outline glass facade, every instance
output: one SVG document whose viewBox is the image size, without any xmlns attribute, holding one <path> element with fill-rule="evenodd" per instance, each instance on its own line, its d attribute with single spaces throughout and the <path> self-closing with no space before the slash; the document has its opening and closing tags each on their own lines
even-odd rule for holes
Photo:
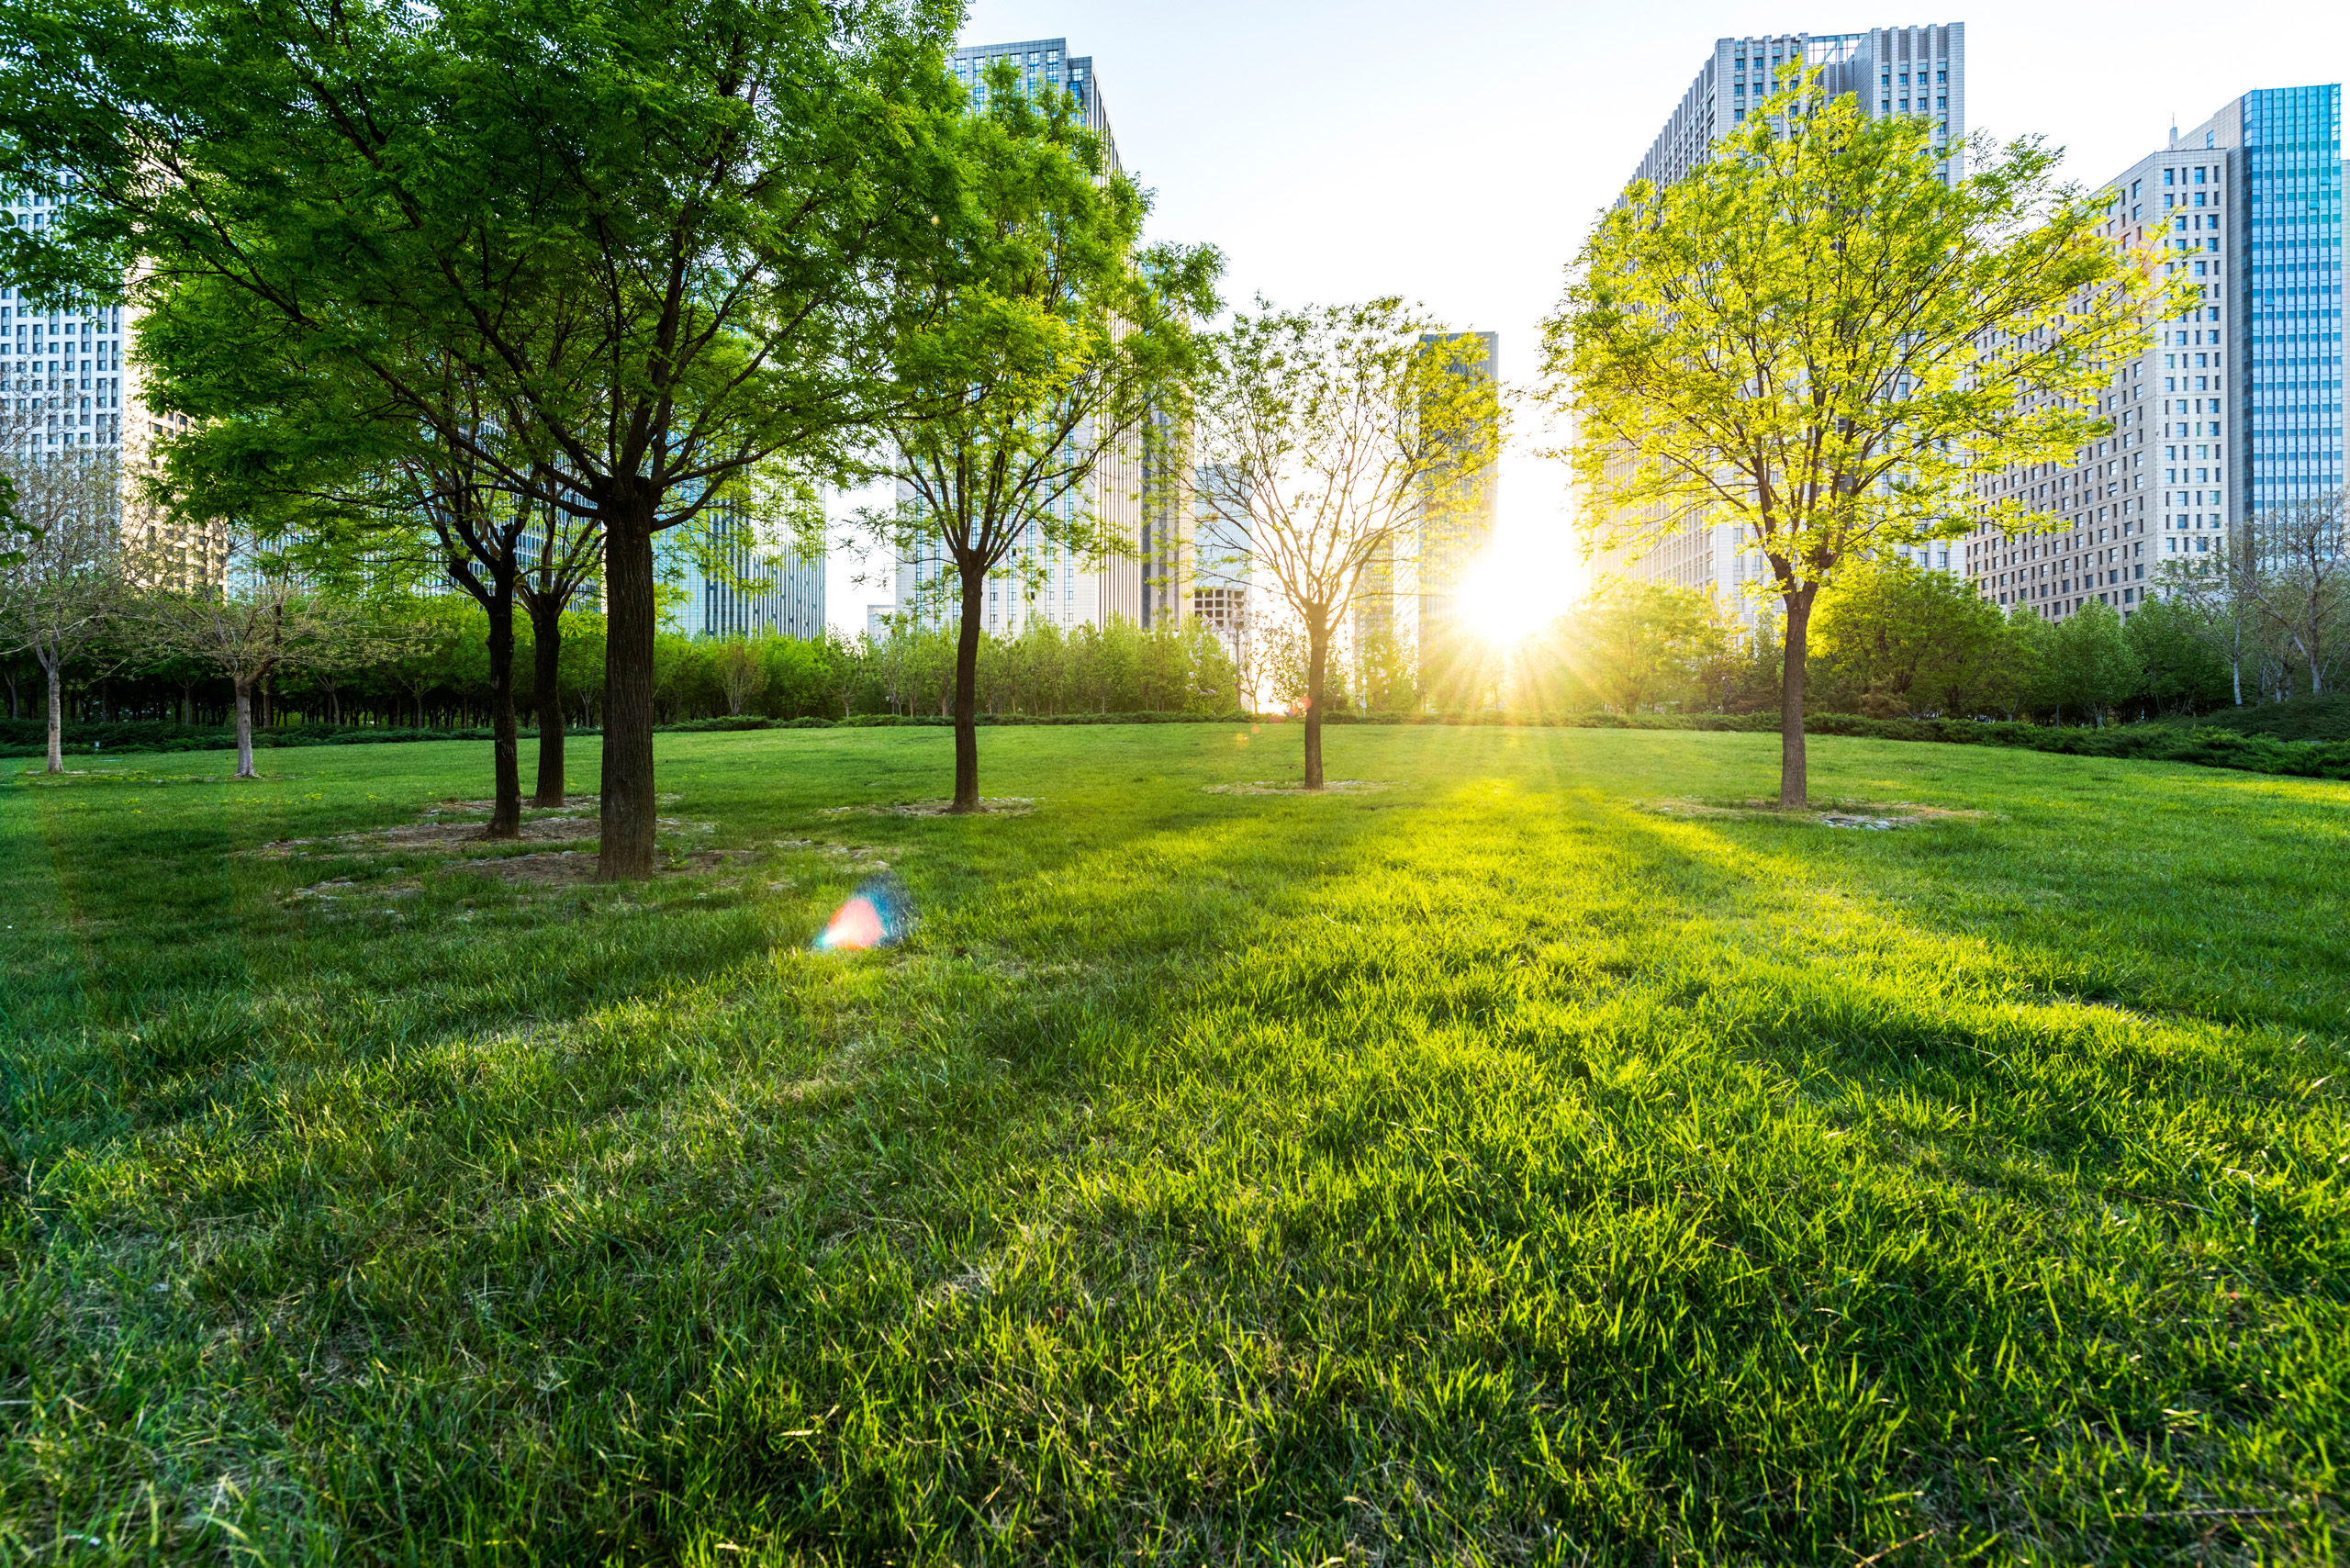
<svg viewBox="0 0 2350 1568">
<path fill-rule="evenodd" d="M 2252 507 L 2259 509 L 2312 497 L 2342 487 L 2344 302 L 2341 114 L 2340 84 L 2255 90 L 2243 99 L 2243 216 L 2246 364 L 2239 420 Z"/>
</svg>

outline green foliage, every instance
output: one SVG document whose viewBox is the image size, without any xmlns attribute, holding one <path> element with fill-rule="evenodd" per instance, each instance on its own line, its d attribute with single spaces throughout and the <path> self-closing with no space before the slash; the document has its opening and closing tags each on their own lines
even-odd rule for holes
<svg viewBox="0 0 2350 1568">
<path fill-rule="evenodd" d="M 1572 419 L 1568 457 L 1595 514 L 1586 544 L 1597 554 L 1639 555 L 1695 521 L 1727 522 L 1766 568 L 1743 579 L 1784 608 L 1788 682 L 1803 680 L 1814 600 L 1858 564 L 1988 523 L 2019 532 L 2036 524 L 2017 496 L 1985 502 L 1975 482 L 2020 465 L 2062 462 L 2113 427 L 2098 405 L 2112 362 L 2143 344 L 2149 320 L 2176 314 L 2188 289 L 2100 236 L 2104 199 L 2053 185 L 2054 154 L 2031 141 L 1944 148 L 1924 117 L 1874 117 L 1852 95 L 1825 99 L 1816 74 L 1792 65 L 1779 93 L 1757 104 L 1685 177 L 1661 187 L 1637 182 L 1595 229 L 1573 265 L 1563 308 L 1545 325 L 1545 397 Z M 1804 799 L 1800 702 L 1789 702 L 1781 791 L 1786 804 Z M 1941 161 L 1963 154 L 1965 177 L 1945 182 Z"/>
<path fill-rule="evenodd" d="M 2076 612 L 2050 625 L 2048 659 L 2039 689 L 2041 697 L 2061 716 L 2066 711 L 2103 725 L 2114 705 L 2139 690 L 2145 674 L 2143 662 L 2117 610 L 2100 601 L 2091 600 Z"/>
<path fill-rule="evenodd" d="M 2023 647 L 2034 633 L 2031 625 L 2011 622 L 1963 578 L 1897 557 L 1860 563 L 1819 601 L 1810 651 L 1822 666 L 1821 707 L 1887 716 L 1914 712 L 1972 714 L 2011 705 L 2026 687 L 2032 664 Z"/>
<path fill-rule="evenodd" d="M 478 792 L 474 747 L 417 745 L 281 753 L 282 775 L 235 790 L 147 759 L 0 792 L 0 983 L 10 1197 L 0 1208 L 0 1520 L 67 1560 L 408 1562 L 424 1541 L 448 1559 L 1069 1562 L 1266 1560 L 1448 1562 L 1567 1543 L 1596 1562 L 2324 1562 L 2336 1529 L 2350 1107 L 2338 1079 L 2350 891 L 2309 846 L 2337 836 L 2344 788 L 2000 752 L 1818 741 L 1822 795 L 1924 801 L 1987 814 L 1872 834 L 1754 816 L 1668 820 L 1639 801 L 1736 799 L 1776 747 L 1769 735 L 1334 728 L 1331 769 L 1391 789 L 1313 801 L 1202 791 L 1296 772 L 1248 724 L 991 735 L 998 787 L 1038 810 L 968 821 L 830 812 L 941 794 L 949 737 L 928 729 L 665 736 L 662 778 L 730 863 L 626 889 L 514 884 L 406 845 L 347 842 Z M 924 918 L 911 949 L 858 959 L 800 950 L 877 857 L 897 868 Z"/>
</svg>

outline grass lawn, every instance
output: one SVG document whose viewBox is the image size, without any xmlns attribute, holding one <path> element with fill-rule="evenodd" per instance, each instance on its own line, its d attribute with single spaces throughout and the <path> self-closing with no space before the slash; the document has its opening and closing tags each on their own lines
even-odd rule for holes
<svg viewBox="0 0 2350 1568">
<path fill-rule="evenodd" d="M 371 837 L 487 787 L 487 746 L 430 744 L 270 753 L 242 787 L 217 755 L 107 758 L 79 776 L 0 782 L 0 1562 L 2237 1562 L 2336 1561 L 2350 1439 L 2350 785 L 1957 746 L 1815 740 L 1815 793 L 1974 812 L 1883 832 L 1643 807 L 1769 791 L 1774 736 L 1595 731 L 1335 729 L 1330 774 L 1392 787 L 1319 799 L 1204 789 L 1296 774 L 1297 731 L 1169 726 L 987 731 L 982 782 L 1036 809 L 970 820 L 825 810 L 946 794 L 948 732 L 882 730 L 662 736 L 674 875 L 639 888 L 452 866 L 453 846 Z M 903 877 L 923 918 L 907 950 L 816 956 L 807 939 L 877 862 Z"/>
</svg>

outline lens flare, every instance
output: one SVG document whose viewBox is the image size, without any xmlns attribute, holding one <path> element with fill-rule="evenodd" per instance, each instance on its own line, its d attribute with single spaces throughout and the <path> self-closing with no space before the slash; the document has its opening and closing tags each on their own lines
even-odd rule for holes
<svg viewBox="0 0 2350 1568">
<path fill-rule="evenodd" d="M 862 950 L 897 946 L 903 941 L 912 926 L 911 907 L 902 888 L 892 876 L 870 878 L 836 912 L 811 946 L 817 951 Z"/>
</svg>

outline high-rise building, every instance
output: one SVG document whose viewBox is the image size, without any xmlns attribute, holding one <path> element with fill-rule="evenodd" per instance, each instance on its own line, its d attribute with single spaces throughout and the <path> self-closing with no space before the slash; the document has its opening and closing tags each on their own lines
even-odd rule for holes
<svg viewBox="0 0 2350 1568">
<path fill-rule="evenodd" d="M 1251 598 L 1254 587 L 1253 529 L 1245 485 L 1234 478 L 1234 471 L 1202 468 L 1192 491 L 1192 533 L 1189 553 L 1193 567 L 1186 607 L 1187 616 L 1205 623 L 1237 661 L 1246 664 L 1248 640 L 1254 634 Z"/>
<path fill-rule="evenodd" d="M 1979 529 L 1964 542 L 1966 567 L 1979 592 L 2000 606 L 2028 605 L 2053 621 L 2100 601 L 2127 616 L 2158 590 L 2165 561 L 2209 555 L 2253 512 L 2343 487 L 2343 319 L 2341 88 L 2338 84 L 2255 90 L 2123 172 L 2105 186 L 2101 234 L 2115 244 L 2159 253 L 2165 275 L 2190 278 L 2197 298 L 2183 316 L 2159 323 L 2144 352 L 2121 364 L 2099 405 L 2114 428 L 2065 464 L 2015 469 L 1984 485 L 1986 500 L 2019 499 L 2046 521 L 2035 532 Z"/>
<path fill-rule="evenodd" d="M 1440 468 L 1423 482 L 1415 536 L 1417 547 L 1417 639 L 1423 660 L 1461 634 L 1458 593 L 1471 562 L 1490 545 L 1497 519 L 1498 473 L 1491 457 L 1480 464 Z M 1490 383 L 1498 379 L 1498 333 L 1465 332 L 1423 334 L 1421 353 L 1446 356 L 1448 373 Z"/>
<path fill-rule="evenodd" d="M 1127 551 L 1090 562 L 1046 544 L 1034 524 L 1024 528 L 1002 568 L 990 573 L 982 592 L 983 626 L 992 635 L 1016 637 L 1032 618 L 1067 626 L 1101 625 L 1115 616 L 1140 622 L 1145 613 L 1144 509 L 1144 443 L 1139 437 L 1120 440 L 1101 455 L 1084 488 L 1054 503 L 1064 519 L 1082 515 L 1127 543 Z M 948 63 L 979 106 L 986 103 L 985 67 L 1001 59 L 1018 68 L 1025 92 L 1066 91 L 1075 98 L 1089 129 L 1103 144 L 1106 170 L 1113 174 L 1123 167 L 1091 58 L 1069 55 L 1064 38 L 959 47 Z M 941 620 L 953 615 L 957 600 L 952 562 L 938 541 L 930 540 L 897 563 L 895 601 L 900 610 Z M 1170 541 L 1151 540 L 1153 563 L 1164 556 L 1174 582 L 1166 605 L 1170 615 L 1181 615 L 1181 555 Z M 901 482 L 897 495 L 901 507 L 915 499 L 912 487 Z M 1090 443 L 1091 432 L 1080 430 L 1074 440 Z"/>
<path fill-rule="evenodd" d="M 1472 562 L 1492 543 L 1498 513 L 1498 471 L 1491 459 L 1474 465 L 1444 468 L 1423 480 L 1408 532 L 1375 549 L 1360 579 L 1353 612 L 1354 634 L 1359 647 L 1382 635 L 1408 639 L 1424 665 L 1439 658 L 1463 630 L 1459 622 L 1458 592 Z M 1498 333 L 1487 331 L 1423 333 L 1421 353 L 1444 355 L 1449 373 L 1491 383 L 1498 378 Z"/>
<path fill-rule="evenodd" d="M 808 556 L 790 547 L 762 543 L 739 510 L 721 505 L 696 519 L 656 535 L 656 566 L 678 593 L 669 600 L 666 620 L 687 636 L 769 635 L 819 639 L 825 632 L 825 556 L 821 551 Z"/>
<path fill-rule="evenodd" d="M 118 467 L 114 521 L 151 577 L 173 587 L 218 584 L 226 568 L 226 538 L 217 530 L 182 528 L 162 519 L 143 501 L 139 477 L 156 462 L 155 449 L 163 437 L 185 426 L 182 418 L 148 411 L 139 397 L 140 374 L 129 359 L 138 327 L 136 312 L 117 302 L 34 298 L 14 280 L 0 279 L 0 442 L 15 461 L 77 453 Z M 59 212 L 59 197 L 16 191 L 5 199 L 6 222 L 37 231 L 50 227 Z"/>
<path fill-rule="evenodd" d="M 1826 36 L 1799 32 L 1719 39 L 1632 178 L 1662 185 L 1679 180 L 1711 155 L 1714 145 L 1775 89 L 1790 68 L 1816 69 L 1830 96 L 1853 95 L 1872 118 L 1915 116 L 1931 120 L 1938 146 L 1950 154 L 1938 165 L 1945 180 L 1960 178 L 1966 129 L 1964 24 L 1894 27 Z M 1677 529 L 1652 529 L 1650 547 L 1616 564 L 1633 577 L 1714 591 L 1726 604 L 1741 605 L 1743 585 L 1767 577 L 1769 568 L 1735 523 L 1697 520 Z M 1920 566 L 1956 570 L 1953 547 L 1946 542 L 1910 552 Z"/>
</svg>

